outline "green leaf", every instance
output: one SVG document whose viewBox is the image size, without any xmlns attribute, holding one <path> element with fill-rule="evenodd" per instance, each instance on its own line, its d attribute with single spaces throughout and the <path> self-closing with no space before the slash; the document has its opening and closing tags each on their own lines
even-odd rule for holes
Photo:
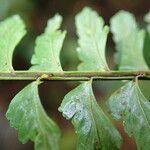
<svg viewBox="0 0 150 150">
<path fill-rule="evenodd" d="M 147 30 L 149 33 L 150 35 L 150 10 L 145 16 L 144 18 L 145 22 L 149 23 L 147 26 Z"/>
<path fill-rule="evenodd" d="M 108 118 L 104 113 L 97 103 L 92 91 L 91 82 L 84 82 L 84 83 L 80 85 L 74 89 L 65 96 L 63 101 L 60 107 L 59 106 L 59 111 L 62 112 L 64 117 L 68 119 L 71 119 L 74 126 L 77 134 L 78 134 L 78 144 L 77 149 L 80 150 L 93 150 L 97 149 L 106 150 L 114 150 L 119 149 L 122 143 L 122 139 L 119 133 L 112 124 L 110 120 Z"/>
<path fill-rule="evenodd" d="M 119 66 L 119 70 L 147 70 L 148 68 L 143 56 L 143 47 L 145 34 L 144 30 L 139 30 L 139 28 L 137 26 L 136 21 L 133 15 L 128 12 L 124 11 L 121 11 L 111 18 L 111 30 L 113 34 L 113 38 L 116 44 L 116 47 L 118 51 L 117 54 L 117 59 Z M 138 63 L 137 61 L 138 59 Z"/>
<path fill-rule="evenodd" d="M 125 130 L 129 135 L 130 136 L 134 136 L 135 139 L 137 144 L 138 150 L 147 150 L 149 149 L 150 137 L 150 103 L 144 96 L 141 92 L 137 83 L 132 81 L 126 84 L 113 94 L 110 98 L 108 102 L 109 107 L 115 119 L 123 119 Z"/>
<path fill-rule="evenodd" d="M 46 114 L 41 104 L 40 99 L 38 93 L 38 84 L 37 82 L 33 82 L 27 86 L 14 97 L 9 106 L 8 110 L 6 114 L 7 119 L 10 120 L 10 125 L 18 130 L 18 133 L 19 139 L 22 143 L 26 143 L 29 139 L 35 142 L 35 150 L 57 150 L 59 149 L 58 142 L 60 136 L 60 132 L 58 127 Z"/>
<path fill-rule="evenodd" d="M 65 30 L 64 32 L 61 32 L 59 29 L 62 21 L 62 17 L 58 14 L 53 17 L 53 18 L 49 20 L 44 34 L 40 35 L 36 40 L 35 54 L 33 56 L 31 60 L 31 64 L 33 65 L 30 69 L 30 70 L 35 71 L 54 71 L 52 72 L 58 71 L 62 71 L 62 69 L 59 57 L 60 53 L 63 43 L 66 34 Z"/>
<path fill-rule="evenodd" d="M 14 50 L 16 46 L 20 41 L 25 34 L 26 33 L 25 28 L 25 26 L 23 22 L 19 16 L 18 15 L 14 15 L 16 16 L 13 16 L 0 23 L 0 71 L 13 71 L 12 62 L 12 58 Z"/>
<path fill-rule="evenodd" d="M 76 21 L 77 33 L 79 38 L 78 42 L 79 46 L 77 49 L 78 54 L 79 58 L 81 61 L 80 65 L 78 67 L 79 70 L 90 71 L 108 71 L 109 69 L 106 61 L 105 54 L 105 48 L 107 37 L 109 30 L 108 26 L 104 26 L 104 22 L 102 18 L 96 12 L 91 9 L 87 7 L 86 7 L 76 16 L 75 21 Z"/>
<path fill-rule="evenodd" d="M 150 68 L 150 10 L 149 13 L 146 14 L 144 18 L 145 22 L 147 22 L 148 23 L 147 28 L 147 32 L 145 37 L 144 46 L 144 56 L 147 63 Z"/>
<path fill-rule="evenodd" d="M 150 33 L 147 32 L 145 37 L 144 44 L 144 49 L 143 47 L 144 51 L 144 54 L 145 60 L 147 64 L 149 67 L 150 69 Z"/>
</svg>

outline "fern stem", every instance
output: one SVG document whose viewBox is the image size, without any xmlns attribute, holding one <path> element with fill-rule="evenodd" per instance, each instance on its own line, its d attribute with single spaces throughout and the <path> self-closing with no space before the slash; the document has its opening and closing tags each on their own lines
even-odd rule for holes
<svg viewBox="0 0 150 150">
<path fill-rule="evenodd" d="M 141 80 L 150 80 L 150 71 L 117 71 L 99 72 L 87 72 L 73 71 L 55 72 L 36 72 L 22 71 L 6 72 L 2 72 L 1 70 L 0 75 L 0 80 L 35 80 L 40 77 L 42 77 L 42 80 L 57 80 L 80 81 L 86 81 L 91 79 L 89 78 L 93 78 L 95 80 L 131 80 L 137 77 Z"/>
</svg>

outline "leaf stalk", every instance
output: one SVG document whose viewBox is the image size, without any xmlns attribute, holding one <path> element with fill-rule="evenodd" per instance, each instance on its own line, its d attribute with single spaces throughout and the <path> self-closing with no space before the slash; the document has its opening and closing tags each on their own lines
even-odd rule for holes
<svg viewBox="0 0 150 150">
<path fill-rule="evenodd" d="M 136 78 L 137 76 L 139 80 L 150 80 L 150 71 L 117 71 L 99 72 L 88 72 L 72 71 L 54 72 L 40 72 L 22 71 L 15 71 L 13 72 L 0 72 L 0 80 L 28 80 L 33 81 L 39 79 L 37 78 L 41 78 L 41 80 L 48 81 L 58 81 L 56 80 L 63 81 L 87 81 L 93 78 L 93 80 L 131 80 Z M 43 77 L 44 75 L 44 79 Z"/>
</svg>

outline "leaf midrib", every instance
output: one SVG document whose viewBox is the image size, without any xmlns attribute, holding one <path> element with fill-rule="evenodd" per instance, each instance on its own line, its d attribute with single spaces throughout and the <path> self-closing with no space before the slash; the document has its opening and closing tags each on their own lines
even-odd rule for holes
<svg viewBox="0 0 150 150">
<path fill-rule="evenodd" d="M 103 65 L 103 67 L 104 69 L 109 70 L 108 66 L 106 65 L 106 61 L 104 59 L 106 58 L 102 59 L 104 58 L 102 57 L 98 47 L 98 43 L 94 33 L 92 31 L 91 34 L 91 38 L 93 39 L 95 47 L 96 47 L 96 51 L 100 59 L 99 60 L 97 56 L 96 59 L 97 57 L 97 62 L 100 62 L 101 60 L 102 64 L 102 65 L 99 63 L 99 71 L 101 71 Z"/>
<path fill-rule="evenodd" d="M 146 121 L 149 128 L 150 130 L 150 124 L 147 117 L 145 112 L 143 108 L 142 107 L 141 102 L 138 95 L 136 91 L 135 92 L 136 96 L 136 100 L 139 105 L 139 106 L 144 117 Z M 137 85 L 134 85 L 135 90 L 138 90 L 139 93 L 141 91 L 136 88 L 138 88 Z"/>
<path fill-rule="evenodd" d="M 57 62 L 56 58 L 52 44 L 52 40 L 50 36 L 50 47 L 52 54 L 53 59 L 58 69 L 58 71 L 62 71 L 60 72 L 64 71 L 62 70 L 60 62 Z M 59 65 L 58 66 L 58 64 L 59 64 Z"/>
<path fill-rule="evenodd" d="M 89 90 L 90 96 L 89 101 L 90 105 L 91 115 L 93 119 L 94 123 L 94 125 L 97 135 L 99 143 L 100 144 L 101 144 L 100 139 L 102 138 L 99 137 L 99 133 L 97 127 L 96 120 L 94 116 L 93 109 L 92 100 L 93 100 L 91 92 L 92 92 L 91 89 L 91 85 L 89 85 Z"/>
<path fill-rule="evenodd" d="M 41 123 L 40 119 L 39 115 L 40 117 L 38 107 L 40 107 L 40 100 L 38 94 L 38 85 L 36 85 L 36 88 L 34 87 L 33 86 L 34 90 L 34 100 L 33 98 L 36 113 L 36 118 L 35 118 L 37 121 L 39 125 L 40 130 L 42 133 L 42 135 L 46 135 L 45 134 L 42 123 Z M 46 149 L 44 150 L 46 150 L 50 149 L 49 148 L 47 144 L 47 142 L 44 142 L 44 145 L 46 146 L 43 146 L 48 148 Z M 38 134 L 39 134 L 39 130 L 37 129 Z M 45 136 L 42 138 L 47 138 Z M 38 83 L 33 83 L 36 84 Z M 47 140 L 43 140 L 45 141 Z"/>
</svg>

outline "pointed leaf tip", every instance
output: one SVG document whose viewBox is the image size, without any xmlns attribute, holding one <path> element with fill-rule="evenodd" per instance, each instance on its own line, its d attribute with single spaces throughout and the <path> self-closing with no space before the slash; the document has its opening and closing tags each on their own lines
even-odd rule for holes
<svg viewBox="0 0 150 150">
<path fill-rule="evenodd" d="M 56 14 L 53 18 L 48 20 L 47 26 L 45 30 L 45 33 L 49 33 L 57 31 L 61 26 L 62 22 L 62 16 L 61 16 L 58 14 Z"/>
</svg>

